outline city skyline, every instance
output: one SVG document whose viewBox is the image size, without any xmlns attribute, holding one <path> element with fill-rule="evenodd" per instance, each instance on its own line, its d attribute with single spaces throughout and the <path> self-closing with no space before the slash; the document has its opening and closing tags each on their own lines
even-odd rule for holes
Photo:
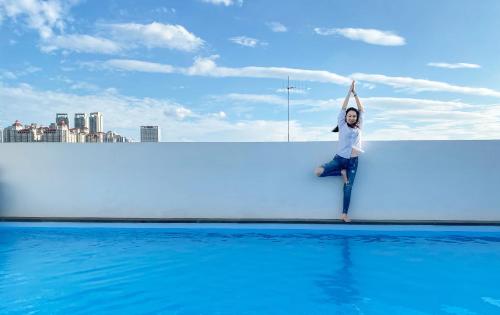
<svg viewBox="0 0 500 315">
<path fill-rule="evenodd" d="M 49 126 L 53 124 L 58 125 L 60 124 L 60 121 L 64 121 L 67 127 L 72 129 L 74 128 L 81 129 L 85 128 L 89 129 L 89 132 L 104 132 L 103 123 L 103 117 L 102 112 L 91 112 L 89 114 L 77 111 L 73 113 L 64 112 L 66 113 L 55 113 L 55 119 L 47 125 L 38 122 L 32 121 L 24 121 L 24 124 L 22 119 L 16 119 L 13 123 L 18 122 L 23 123 L 23 125 L 30 125 L 35 124 L 41 126 Z M 101 121 L 98 123 L 93 123 L 96 124 L 92 129 L 90 122 L 93 114 L 95 114 L 93 119 L 98 119 Z M 73 120 L 69 119 L 73 115 Z M 73 121 L 73 124 L 70 122 Z M 73 127 L 70 126 L 73 125 Z M 99 127 L 96 126 L 99 125 Z"/>
<path fill-rule="evenodd" d="M 367 110 L 364 134 L 366 140 L 444 139 L 498 139 L 500 134 L 500 66 L 497 61 L 500 44 L 493 39 L 499 26 L 500 2 L 492 0 L 478 2 L 466 0 L 403 2 L 394 0 L 346 3 L 327 1 L 306 2 L 225 0 L 159 1 L 142 2 L 124 1 L 36 1 L 24 2 L 0 0 L 0 30 L 2 46 L 0 53 L 0 127 L 5 128 L 17 119 L 26 123 L 51 120 L 48 113 L 88 113 L 99 107 L 110 129 L 135 140 L 140 138 L 138 125 L 159 125 L 163 141 L 287 141 L 287 76 L 291 79 L 290 140 L 295 141 L 335 140 L 336 136 L 330 133 L 351 79 L 357 80 L 357 91 Z"/>
<path fill-rule="evenodd" d="M 101 112 L 92 112 L 88 115 L 80 112 L 74 114 L 73 125 L 72 129 L 68 113 L 56 113 L 54 122 L 50 122 L 48 126 L 37 122 L 32 122 L 28 124 L 24 124 L 19 119 L 4 129 L 0 127 L 0 142 L 59 142 L 82 143 L 95 142 L 99 143 L 110 142 L 133 142 L 134 139 L 124 137 L 110 130 L 106 132 L 104 130 L 103 116 Z"/>
</svg>

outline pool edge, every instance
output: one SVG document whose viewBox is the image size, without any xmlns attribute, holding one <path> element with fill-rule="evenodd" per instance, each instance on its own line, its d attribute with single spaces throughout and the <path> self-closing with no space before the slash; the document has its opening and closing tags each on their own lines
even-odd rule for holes
<svg viewBox="0 0 500 315">
<path fill-rule="evenodd" d="M 444 225 L 453 226 L 457 225 L 464 226 L 500 226 L 500 221 L 470 220 L 358 220 L 354 219 L 349 223 L 345 223 L 338 219 L 269 219 L 257 218 L 253 219 L 241 218 L 152 218 L 122 218 L 84 217 L 0 217 L 0 222 L 52 222 L 105 223 L 226 223 L 249 224 L 336 224 L 363 225 Z"/>
</svg>

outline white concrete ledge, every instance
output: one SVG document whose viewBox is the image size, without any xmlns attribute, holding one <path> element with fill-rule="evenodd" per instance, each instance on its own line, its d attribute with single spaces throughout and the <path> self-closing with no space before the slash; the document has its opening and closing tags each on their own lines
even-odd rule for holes
<svg viewBox="0 0 500 315">
<path fill-rule="evenodd" d="M 0 144 L 0 218 L 133 219 L 166 220 L 213 220 L 329 220 L 338 218 L 342 204 L 342 184 L 340 178 L 316 178 L 313 173 L 314 167 L 333 158 L 336 142 L 299 142 L 295 143 L 202 143 L 54 144 Z M 358 172 L 353 189 L 350 213 L 353 219 L 365 221 L 480 222 L 500 222 L 500 141 L 490 141 L 411 141 L 369 142 L 365 144 L 366 154 L 360 157 Z"/>
</svg>

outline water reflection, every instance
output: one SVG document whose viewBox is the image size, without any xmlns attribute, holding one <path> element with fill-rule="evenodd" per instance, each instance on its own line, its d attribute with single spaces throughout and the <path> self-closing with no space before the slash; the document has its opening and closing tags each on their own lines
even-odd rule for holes
<svg viewBox="0 0 500 315">
<path fill-rule="evenodd" d="M 340 248 L 340 265 L 331 265 L 334 270 L 332 273 L 321 275 L 319 280 L 317 280 L 317 285 L 325 292 L 328 297 L 324 302 L 327 303 L 334 303 L 341 306 L 351 306 L 357 309 L 356 305 L 361 299 L 353 276 L 352 269 L 353 265 L 351 257 L 351 253 L 350 242 L 352 242 L 349 236 L 341 236 L 336 243 L 335 248 Z"/>
</svg>

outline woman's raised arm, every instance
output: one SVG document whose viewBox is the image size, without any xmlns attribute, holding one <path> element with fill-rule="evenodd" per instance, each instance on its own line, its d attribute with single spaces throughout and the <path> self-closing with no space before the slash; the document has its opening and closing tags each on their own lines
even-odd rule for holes
<svg viewBox="0 0 500 315">
<path fill-rule="evenodd" d="M 351 93 L 353 92 L 355 81 L 353 81 L 350 87 L 347 95 L 343 103 L 342 108 L 344 110 L 346 110 L 348 105 Z"/>
<path fill-rule="evenodd" d="M 355 85 L 354 87 L 355 82 L 353 80 L 352 87 L 352 93 L 355 99 L 357 106 L 357 107 L 360 112 L 364 112 L 364 107 L 360 100 L 359 99 L 355 90 Z"/>
</svg>

